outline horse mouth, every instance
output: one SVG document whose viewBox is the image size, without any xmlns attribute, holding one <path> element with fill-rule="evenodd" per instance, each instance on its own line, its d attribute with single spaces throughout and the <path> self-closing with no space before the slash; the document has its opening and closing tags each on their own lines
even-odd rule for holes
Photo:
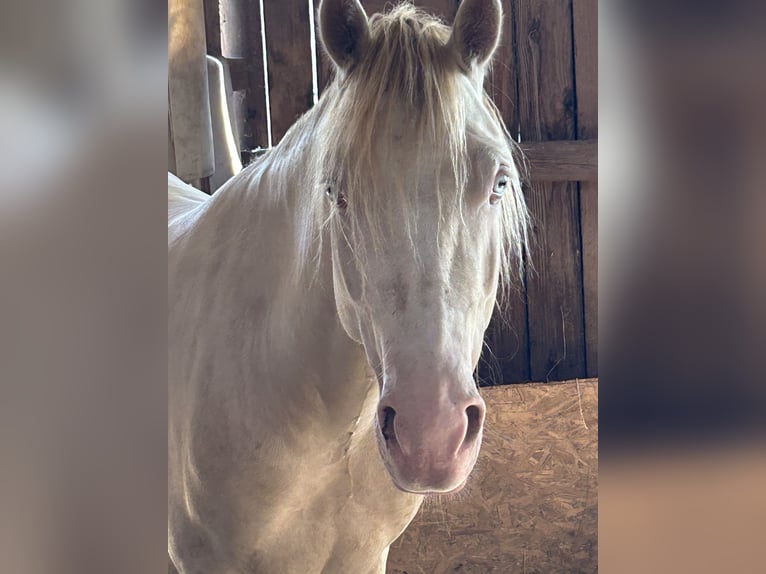
<svg viewBox="0 0 766 574">
<path fill-rule="evenodd" d="M 401 464 L 397 464 L 388 456 L 383 455 L 384 465 L 396 488 L 404 493 L 426 496 L 436 496 L 457 494 L 465 487 L 472 469 L 472 464 L 462 472 L 455 472 L 452 468 L 445 473 L 440 473 L 436 476 L 409 476 L 408 469 Z M 463 475 L 462 479 L 455 476 L 457 474 Z"/>
<path fill-rule="evenodd" d="M 471 452 L 464 452 L 459 458 L 439 464 L 425 464 L 424 458 L 405 457 L 395 439 L 392 439 L 385 420 L 381 429 L 379 425 L 376 433 L 378 446 L 383 463 L 395 487 L 404 493 L 426 496 L 436 496 L 456 494 L 464 488 L 472 471 L 478 456 L 478 446 Z"/>
<path fill-rule="evenodd" d="M 450 490 L 412 490 L 401 486 L 394 481 L 395 486 L 400 490 L 406 493 L 427 496 L 443 496 L 456 494 L 463 490 L 468 480 L 468 476 L 457 486 Z"/>
</svg>

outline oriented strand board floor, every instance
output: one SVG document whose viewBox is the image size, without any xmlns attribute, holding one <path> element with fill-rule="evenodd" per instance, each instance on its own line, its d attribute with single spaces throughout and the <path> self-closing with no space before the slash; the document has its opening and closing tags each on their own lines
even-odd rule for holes
<svg viewBox="0 0 766 574">
<path fill-rule="evenodd" d="M 481 389 L 488 406 L 485 436 L 478 464 L 464 490 L 456 496 L 427 499 L 417 517 L 401 537 L 391 546 L 387 574 L 512 574 L 597 572 L 597 472 L 598 382 L 592 379 L 559 383 L 515 385 Z"/>
</svg>

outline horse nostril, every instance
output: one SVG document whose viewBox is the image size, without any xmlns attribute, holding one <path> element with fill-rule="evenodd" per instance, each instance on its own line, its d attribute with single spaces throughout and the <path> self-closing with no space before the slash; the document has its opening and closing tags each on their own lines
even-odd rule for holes
<svg viewBox="0 0 766 574">
<path fill-rule="evenodd" d="M 395 412 L 393 408 L 389 407 L 385 407 L 382 411 L 383 416 L 383 420 L 381 423 L 381 432 L 385 440 L 388 441 L 395 438 L 394 423 Z"/>
<path fill-rule="evenodd" d="M 478 435 L 481 429 L 482 420 L 482 412 L 480 408 L 474 404 L 466 408 L 466 414 L 468 421 L 465 438 L 464 439 L 464 444 L 472 442 Z"/>
</svg>

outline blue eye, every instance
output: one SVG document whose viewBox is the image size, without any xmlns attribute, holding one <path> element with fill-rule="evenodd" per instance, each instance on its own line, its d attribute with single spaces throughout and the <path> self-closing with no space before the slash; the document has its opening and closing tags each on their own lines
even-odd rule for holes
<svg viewBox="0 0 766 574">
<path fill-rule="evenodd" d="M 503 174 L 499 174 L 496 178 L 489 200 L 490 204 L 494 205 L 500 201 L 505 193 L 509 185 L 509 179 L 507 175 Z"/>
</svg>

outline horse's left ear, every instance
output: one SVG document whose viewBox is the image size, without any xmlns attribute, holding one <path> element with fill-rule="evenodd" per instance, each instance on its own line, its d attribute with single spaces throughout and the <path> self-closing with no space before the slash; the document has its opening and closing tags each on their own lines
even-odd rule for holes
<svg viewBox="0 0 766 574">
<path fill-rule="evenodd" d="M 471 71 L 474 65 L 482 66 L 490 60 L 499 43 L 502 18 L 502 8 L 500 0 L 463 0 L 460 4 L 454 23 L 449 43 L 457 55 L 463 67 Z"/>
<path fill-rule="evenodd" d="M 348 69 L 359 60 L 369 41 L 369 28 L 367 16 L 362 6 L 358 0 L 322 0 L 319 10 L 319 26 L 322 43 L 334 62 L 342 69 Z"/>
</svg>

